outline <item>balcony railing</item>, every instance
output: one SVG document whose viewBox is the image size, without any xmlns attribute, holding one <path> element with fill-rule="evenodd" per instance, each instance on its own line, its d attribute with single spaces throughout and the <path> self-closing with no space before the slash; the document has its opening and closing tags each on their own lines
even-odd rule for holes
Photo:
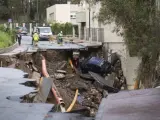
<svg viewBox="0 0 160 120">
<path fill-rule="evenodd" d="M 85 35 L 84 36 L 85 40 L 89 41 L 89 38 L 92 40 L 90 41 L 97 42 L 104 42 L 104 28 L 92 28 L 90 29 L 91 35 L 90 38 L 89 36 L 89 28 L 85 28 Z"/>
</svg>

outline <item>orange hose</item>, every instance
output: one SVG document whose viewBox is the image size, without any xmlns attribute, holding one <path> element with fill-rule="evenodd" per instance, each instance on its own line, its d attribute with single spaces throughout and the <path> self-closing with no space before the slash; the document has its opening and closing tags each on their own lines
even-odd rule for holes
<svg viewBox="0 0 160 120">
<path fill-rule="evenodd" d="M 76 92 L 73 100 L 71 104 L 67 110 L 67 112 L 70 112 L 74 106 L 76 102 L 78 95 L 78 89 L 76 89 Z"/>
<path fill-rule="evenodd" d="M 69 62 L 72 68 L 73 70 L 74 68 L 73 64 L 70 58 L 69 61 Z"/>
</svg>

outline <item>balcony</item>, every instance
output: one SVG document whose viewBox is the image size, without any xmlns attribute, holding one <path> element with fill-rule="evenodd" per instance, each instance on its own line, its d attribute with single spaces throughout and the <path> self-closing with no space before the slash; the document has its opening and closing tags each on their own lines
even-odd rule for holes
<svg viewBox="0 0 160 120">
<path fill-rule="evenodd" d="M 82 12 L 77 12 L 76 15 L 76 19 L 77 23 L 86 22 L 86 12 L 84 11 L 80 11 Z"/>
</svg>

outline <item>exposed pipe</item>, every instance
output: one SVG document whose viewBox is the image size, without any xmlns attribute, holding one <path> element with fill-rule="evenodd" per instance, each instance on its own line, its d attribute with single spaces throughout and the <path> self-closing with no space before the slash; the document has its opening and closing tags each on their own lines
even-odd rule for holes
<svg viewBox="0 0 160 120">
<path fill-rule="evenodd" d="M 46 62 L 44 58 L 42 61 L 42 73 L 45 77 L 49 78 L 49 75 L 46 68 Z"/>
<path fill-rule="evenodd" d="M 57 104 L 59 104 L 62 112 L 65 112 L 65 106 L 64 108 L 65 105 L 62 98 L 61 97 L 54 83 L 52 85 L 52 89 L 51 90 L 56 100 Z M 49 78 L 50 77 L 47 71 L 46 65 L 46 61 L 44 56 L 42 55 L 41 54 L 42 60 L 42 73 L 45 77 Z"/>
<path fill-rule="evenodd" d="M 76 102 L 78 95 L 78 89 L 76 89 L 76 92 L 73 100 L 71 104 L 67 110 L 67 112 L 70 112 L 74 106 Z"/>
</svg>

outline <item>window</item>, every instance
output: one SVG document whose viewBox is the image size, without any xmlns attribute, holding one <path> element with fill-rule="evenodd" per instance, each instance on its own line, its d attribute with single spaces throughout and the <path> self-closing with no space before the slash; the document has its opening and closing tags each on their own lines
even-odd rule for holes
<svg viewBox="0 0 160 120">
<path fill-rule="evenodd" d="M 54 11 L 53 13 L 50 13 L 49 17 L 50 15 L 50 20 L 54 20 Z"/>
<path fill-rule="evenodd" d="M 46 27 L 43 28 L 39 28 L 39 32 L 42 33 L 50 33 L 51 32 L 51 28 L 46 28 L 48 27 L 44 28 Z"/>
<path fill-rule="evenodd" d="M 75 12 L 71 12 L 70 18 L 72 19 L 76 19 L 76 13 Z"/>
</svg>

